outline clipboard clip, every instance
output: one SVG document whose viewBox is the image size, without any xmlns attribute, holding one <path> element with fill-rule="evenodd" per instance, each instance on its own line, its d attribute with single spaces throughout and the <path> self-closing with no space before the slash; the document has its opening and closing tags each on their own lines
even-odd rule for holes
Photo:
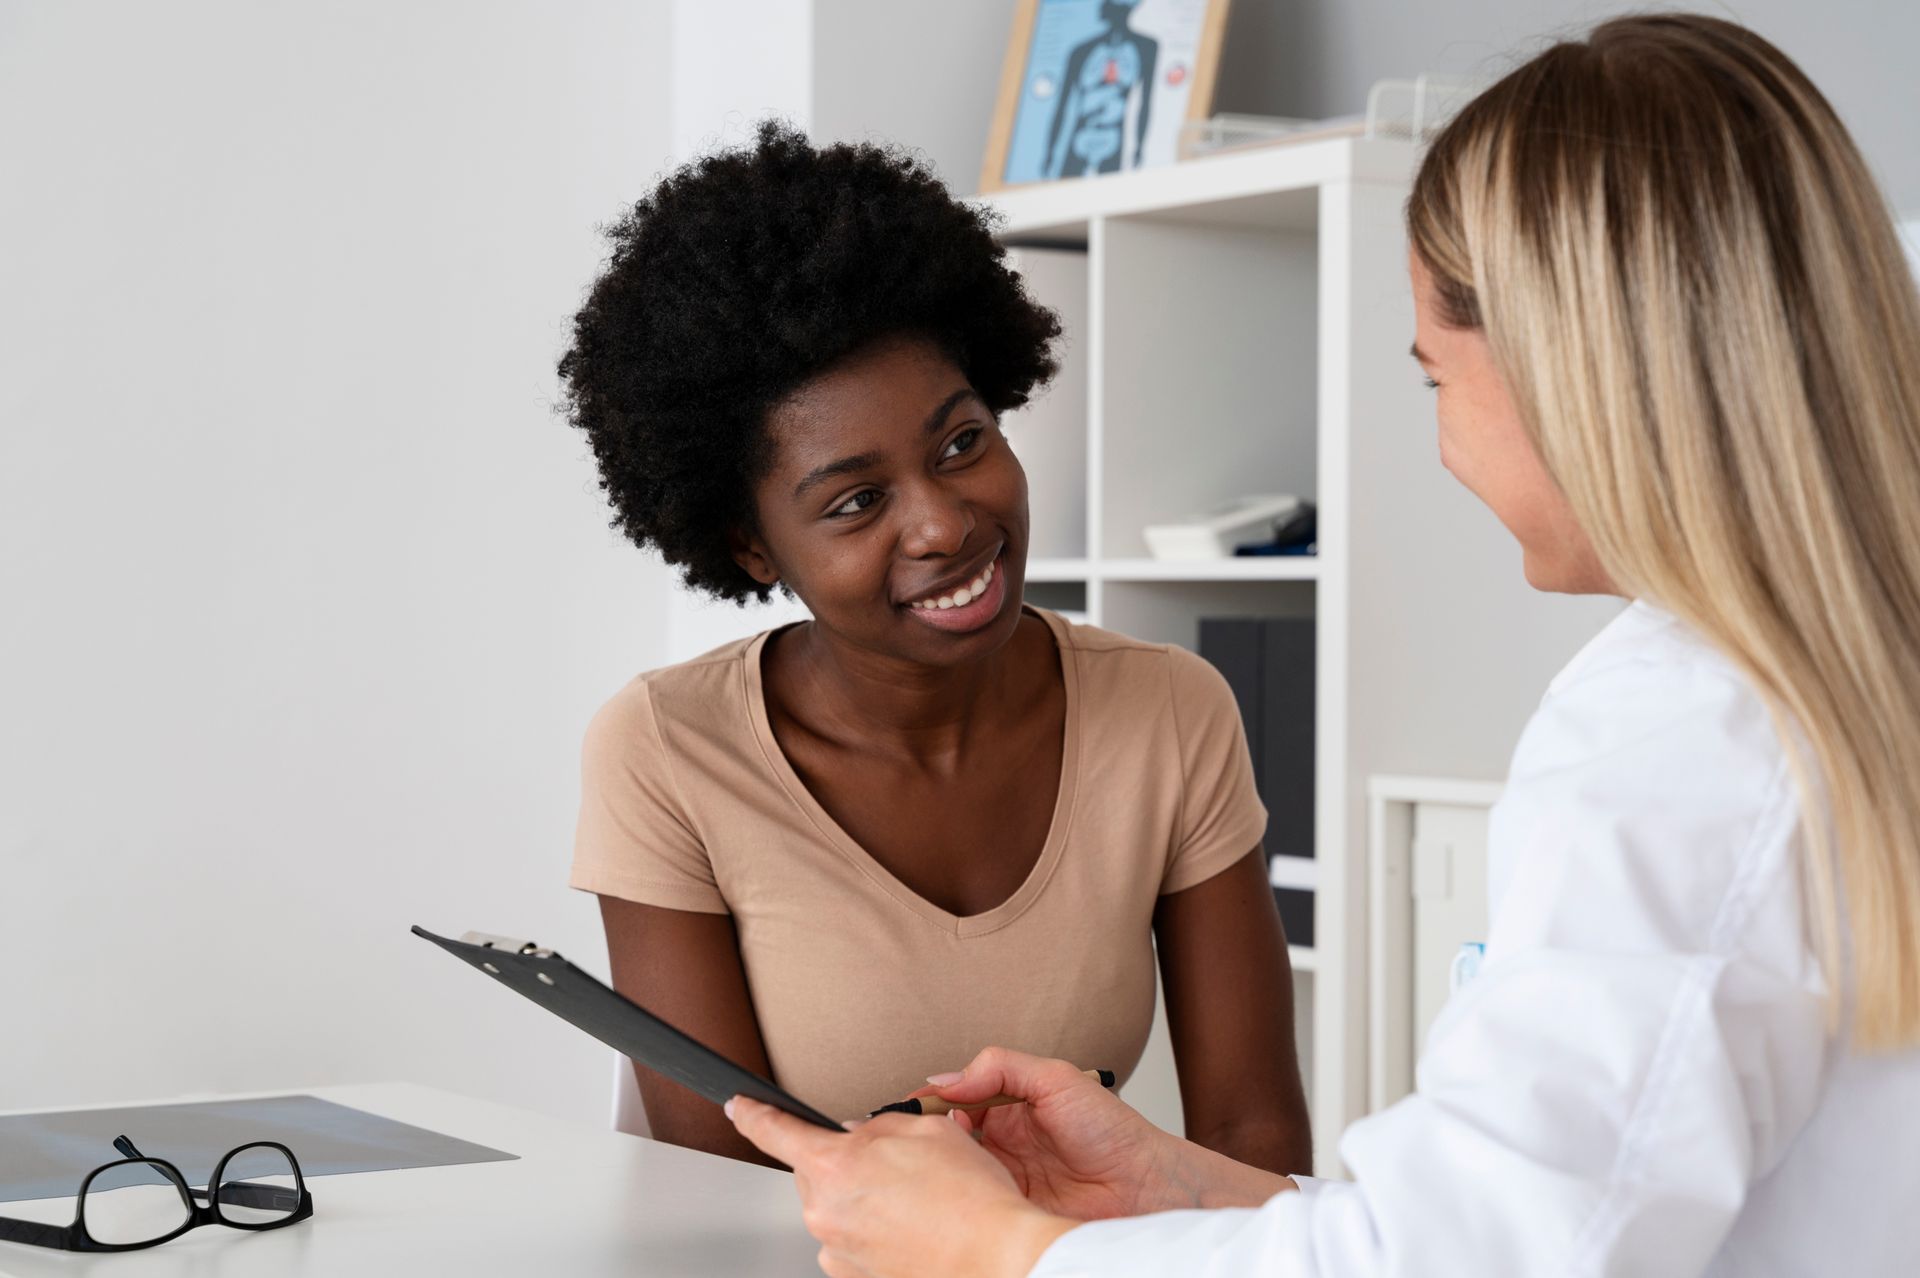
<svg viewBox="0 0 1920 1278">
<path fill-rule="evenodd" d="M 554 957 L 554 952 L 529 941 L 477 931 L 467 931 L 459 939 L 464 943 L 511 953 L 543 958 Z"/>
</svg>

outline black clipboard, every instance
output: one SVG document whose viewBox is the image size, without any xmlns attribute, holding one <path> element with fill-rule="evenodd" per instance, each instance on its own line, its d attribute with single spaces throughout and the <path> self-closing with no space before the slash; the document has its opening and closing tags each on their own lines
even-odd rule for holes
<svg viewBox="0 0 1920 1278">
<path fill-rule="evenodd" d="M 823 1128 L 842 1133 L 842 1125 L 757 1075 L 731 1061 L 657 1017 L 550 950 L 509 938 L 470 932 L 458 941 L 436 935 L 414 924 L 411 931 L 625 1055 L 720 1105 L 738 1094 L 766 1103 Z"/>
</svg>

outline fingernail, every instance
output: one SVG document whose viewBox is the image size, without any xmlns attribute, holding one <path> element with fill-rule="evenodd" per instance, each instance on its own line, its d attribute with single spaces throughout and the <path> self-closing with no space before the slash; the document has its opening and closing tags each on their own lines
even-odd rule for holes
<svg viewBox="0 0 1920 1278">
<path fill-rule="evenodd" d="M 932 1075 L 927 1078 L 928 1084 L 938 1087 L 952 1086 L 963 1080 L 965 1076 L 960 1070 Z"/>
<path fill-rule="evenodd" d="M 729 1099 L 723 1106 L 723 1112 L 731 1121 L 734 1117 L 735 1103 L 735 1099 Z"/>
</svg>

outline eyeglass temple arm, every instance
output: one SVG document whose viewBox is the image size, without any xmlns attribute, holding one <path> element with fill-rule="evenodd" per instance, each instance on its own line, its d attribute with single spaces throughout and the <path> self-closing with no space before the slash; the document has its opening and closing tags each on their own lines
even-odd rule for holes
<svg viewBox="0 0 1920 1278">
<path fill-rule="evenodd" d="M 57 1225 L 5 1217 L 0 1217 L 0 1241 L 4 1241 L 60 1249 L 71 1249 L 73 1237 L 72 1225 Z"/>
<path fill-rule="evenodd" d="M 222 1199 L 238 1206 L 277 1210 L 291 1210 L 297 1208 L 301 1197 L 297 1189 L 247 1182 L 229 1182 L 222 1186 Z M 136 1159 L 146 1158 L 126 1136 L 120 1134 L 113 1142 L 114 1148 L 125 1157 Z M 189 1192 L 196 1200 L 207 1201 L 210 1197 L 208 1189 L 189 1187 Z"/>
</svg>

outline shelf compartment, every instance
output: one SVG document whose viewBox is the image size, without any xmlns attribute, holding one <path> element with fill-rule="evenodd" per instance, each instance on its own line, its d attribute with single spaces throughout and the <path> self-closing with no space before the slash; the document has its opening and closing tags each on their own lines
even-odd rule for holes
<svg viewBox="0 0 1920 1278">
<path fill-rule="evenodd" d="M 1092 575 L 1091 561 L 1084 559 L 1038 558 L 1028 560 L 1025 579 L 1028 584 L 1049 583 L 1085 583 Z"/>
<path fill-rule="evenodd" d="M 1315 586 L 1313 581 L 1251 578 L 1236 580 L 1163 579 L 1131 581 L 1102 577 L 1097 625 L 1150 642 L 1174 644 L 1198 652 L 1198 624 L 1201 617 L 1306 617 L 1315 615 Z"/>
<path fill-rule="evenodd" d="M 1025 587 L 1024 600 L 1027 604 L 1059 613 L 1084 616 L 1088 611 L 1088 588 L 1084 581 L 1037 581 L 1030 578 Z"/>
<path fill-rule="evenodd" d="M 1284 494 L 1317 499 L 1318 242 L 1316 236 L 1142 218 L 1113 218 L 1103 222 L 1093 258 L 1100 343 L 1093 357 L 1099 505 L 1093 554 L 1116 560 L 1146 555 L 1145 526 L 1177 522 L 1229 500 L 1257 494 Z"/>
<path fill-rule="evenodd" d="M 1159 560 L 1140 558 L 1101 560 L 1092 566 L 1096 575 L 1105 580 L 1117 582 L 1225 582 L 1248 581 L 1313 581 L 1319 578 L 1319 562 L 1316 556 L 1260 556 L 1197 560 Z"/>
<path fill-rule="evenodd" d="M 1089 284 L 1087 253 L 1015 247 L 1007 253 L 1007 266 L 1020 274 L 1031 296 L 1057 315 L 1063 331 L 1053 350 L 1060 366 L 1051 384 L 1038 389 L 1027 405 L 1008 410 L 1001 418 L 1001 429 L 1027 475 L 1030 513 L 1029 554 L 1034 559 L 1084 559 L 1089 552 L 1088 482 Z"/>
</svg>

